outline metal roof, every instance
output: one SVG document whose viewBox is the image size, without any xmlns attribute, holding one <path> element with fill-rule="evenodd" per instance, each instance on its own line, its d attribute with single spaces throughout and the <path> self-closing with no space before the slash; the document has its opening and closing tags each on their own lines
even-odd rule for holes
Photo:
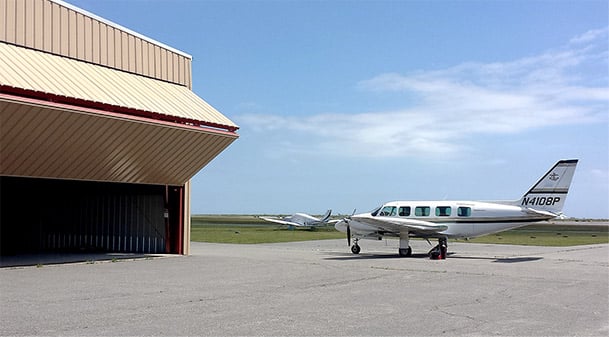
<svg viewBox="0 0 609 337">
<path fill-rule="evenodd" d="M 9 95 L 0 93 L 0 175 L 152 184 L 182 185 L 239 137 L 232 132 L 151 120 L 146 118 L 127 116 L 117 113 Z"/>
<path fill-rule="evenodd" d="M 107 111 L 113 111 L 136 116 L 143 116 L 155 119 L 190 125 L 208 126 L 235 132 L 239 127 L 186 87 L 85 62 L 0 42 L 0 92 L 86 107 L 91 107 Z"/>
</svg>

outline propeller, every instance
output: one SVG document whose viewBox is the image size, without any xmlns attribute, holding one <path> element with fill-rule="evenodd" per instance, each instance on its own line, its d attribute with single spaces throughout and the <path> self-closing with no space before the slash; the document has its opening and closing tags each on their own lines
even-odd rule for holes
<svg viewBox="0 0 609 337">
<path fill-rule="evenodd" d="M 355 214 L 356 210 L 355 208 L 353 212 L 350 216 L 345 217 L 343 220 L 347 225 L 347 236 L 348 246 L 351 246 L 351 234 L 350 225 L 351 217 Z"/>
<path fill-rule="evenodd" d="M 351 243 L 351 234 L 349 222 L 350 221 L 346 221 L 347 225 L 347 236 L 348 246 L 351 246 L 350 241 Z"/>
</svg>

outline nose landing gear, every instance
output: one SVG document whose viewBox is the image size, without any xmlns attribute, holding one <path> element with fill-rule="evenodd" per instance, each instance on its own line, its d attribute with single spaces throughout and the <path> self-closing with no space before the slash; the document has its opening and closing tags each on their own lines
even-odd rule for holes
<svg viewBox="0 0 609 337">
<path fill-rule="evenodd" d="M 361 250 L 360 246 L 358 244 L 359 239 L 354 239 L 354 243 L 352 247 L 351 248 L 351 252 L 354 254 L 359 254 Z"/>
</svg>

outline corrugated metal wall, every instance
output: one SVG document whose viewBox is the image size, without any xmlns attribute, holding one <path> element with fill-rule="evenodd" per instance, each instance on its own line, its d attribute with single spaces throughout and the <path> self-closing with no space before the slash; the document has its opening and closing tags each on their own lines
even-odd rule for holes
<svg viewBox="0 0 609 337">
<path fill-rule="evenodd" d="M 79 11 L 49 0 L 0 0 L 0 40 L 10 43 L 81 60 L 186 86 L 191 89 L 191 58 L 187 55 L 140 36 L 112 23 L 103 21 Z"/>
<path fill-rule="evenodd" d="M 91 182 L 11 177 L 0 177 L 0 206 L 1 240 L 0 249 L 2 254 L 14 254 L 28 252 L 58 251 L 104 251 L 115 252 L 160 253 L 166 252 L 166 244 L 167 230 L 164 216 L 165 202 L 165 186 Z"/>
</svg>

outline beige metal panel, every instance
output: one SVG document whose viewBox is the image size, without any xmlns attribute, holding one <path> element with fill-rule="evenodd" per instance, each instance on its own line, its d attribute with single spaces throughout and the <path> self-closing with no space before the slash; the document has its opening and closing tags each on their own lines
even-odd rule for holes
<svg viewBox="0 0 609 337">
<path fill-rule="evenodd" d="M 0 41 L 7 41 L 7 26 L 6 28 L 7 20 L 7 11 L 6 13 L 7 7 L 7 2 L 5 1 L 0 1 L 0 19 L 2 23 L 1 25 L 0 23 Z"/>
<path fill-rule="evenodd" d="M 183 240 L 182 254 L 186 255 L 190 255 L 191 225 L 191 180 L 190 180 L 184 184 L 184 198 L 183 217 L 184 221 L 182 230 Z"/>
<path fill-rule="evenodd" d="M 153 49 L 154 63 L 154 70 L 153 77 L 155 78 L 162 79 L 161 68 L 161 50 L 159 46 L 154 45 Z"/>
<path fill-rule="evenodd" d="M 91 36 L 91 49 L 92 57 L 91 55 L 91 62 L 99 65 L 102 59 L 101 50 L 101 45 L 100 38 L 101 40 L 100 23 L 97 21 L 91 20 L 91 30 L 92 28 Z"/>
<path fill-rule="evenodd" d="M 178 55 L 174 54 L 170 54 L 173 64 L 171 68 L 171 78 L 177 81 L 179 81 L 180 77 L 179 66 L 179 59 Z"/>
<path fill-rule="evenodd" d="M 71 56 L 70 43 L 70 11 L 64 7 L 59 8 L 60 32 L 60 54 L 66 56 Z"/>
<path fill-rule="evenodd" d="M 34 41 L 33 44 L 33 48 L 41 50 L 44 50 L 44 38 L 45 34 L 44 30 L 45 26 L 44 15 L 44 6 L 37 1 L 36 2 L 32 1 L 33 11 L 34 11 L 33 18 L 33 23 L 34 27 L 33 36 Z"/>
<path fill-rule="evenodd" d="M 33 48 L 35 43 L 35 17 L 34 4 L 34 0 L 25 0 L 23 1 L 25 9 L 24 18 L 25 16 L 24 25 L 24 45 Z"/>
<path fill-rule="evenodd" d="M 127 39 L 128 47 L 128 71 L 135 73 L 137 73 L 136 58 L 136 41 L 134 36 L 132 35 L 128 35 L 128 41 Z"/>
<path fill-rule="evenodd" d="M 54 8 L 54 12 L 56 11 L 59 15 L 54 17 L 54 20 L 57 19 L 59 28 L 59 51 L 57 54 L 70 57 L 69 56 L 69 11 L 65 7 L 59 6 Z"/>
<path fill-rule="evenodd" d="M 142 74 L 151 77 L 151 70 L 153 67 L 153 61 L 151 64 L 151 55 L 149 52 L 150 48 L 150 44 L 146 41 L 142 41 Z"/>
<path fill-rule="evenodd" d="M 237 135 L 186 127 L 164 125 L 97 113 L 93 110 L 77 108 L 73 111 L 67 106 L 57 104 L 47 105 L 30 100 L 15 100 L 0 97 L 0 144 L 2 148 L 0 155 L 0 175 L 103 181 L 155 184 L 183 185 L 206 164 L 235 140 Z"/>
<path fill-rule="evenodd" d="M 134 69 L 135 73 L 141 74 L 145 74 L 143 72 L 143 60 L 142 43 L 143 41 L 139 39 L 135 39 L 134 42 L 134 54 L 133 59 L 134 57 L 133 63 L 135 67 Z"/>
<path fill-rule="evenodd" d="M 76 23 L 75 27 L 76 43 L 75 50 L 76 48 L 76 55 L 75 53 L 77 59 L 82 60 L 88 61 L 85 56 L 86 42 L 91 40 L 90 36 L 86 37 L 86 33 L 87 33 L 85 25 L 85 19 L 83 15 L 79 13 L 76 13 Z M 91 48 L 89 45 L 89 51 Z M 89 33 L 90 35 L 90 30 Z"/>
<path fill-rule="evenodd" d="M 161 49 L 161 79 L 167 81 L 169 80 L 169 64 L 170 64 L 167 50 L 163 49 Z"/>
<path fill-rule="evenodd" d="M 106 25 L 100 25 L 101 34 L 100 41 L 101 45 L 102 55 L 105 55 L 106 61 L 102 60 L 101 64 L 111 67 L 114 67 L 114 30 Z"/>
<path fill-rule="evenodd" d="M 185 82 L 188 84 L 188 88 L 192 90 L 192 68 L 191 70 L 192 65 L 190 61 L 186 63 L 186 75 L 187 77 Z"/>
<path fill-rule="evenodd" d="M 52 46 L 53 38 L 53 20 L 52 12 L 53 4 L 44 0 L 42 8 L 43 23 L 42 46 L 41 50 L 49 52 L 52 52 L 53 48 Z"/>
<path fill-rule="evenodd" d="M 93 44 L 94 40 L 93 35 L 93 29 L 92 20 L 88 17 L 83 17 L 84 33 L 83 46 L 84 44 L 84 60 L 89 62 L 93 62 L 93 50 L 94 52 Z"/>
<path fill-rule="evenodd" d="M 12 43 L 16 43 L 16 20 L 17 22 L 16 13 L 16 0 L 4 0 L 4 17 L 2 18 L 5 22 L 4 26 L 6 29 L 4 37 L 7 42 Z"/>
<path fill-rule="evenodd" d="M 129 56 L 129 35 L 121 30 L 120 40 L 121 46 L 121 69 L 125 70 L 130 71 Z"/>
<path fill-rule="evenodd" d="M 101 64 L 111 67 L 115 67 L 115 56 L 114 45 L 115 47 L 114 38 L 114 29 L 106 25 L 104 30 L 100 25 L 100 28 L 102 28 L 102 39 L 105 34 L 105 37 L 101 42 L 102 46 L 101 48 L 106 56 L 107 62 Z"/>
<path fill-rule="evenodd" d="M 78 51 L 78 41 L 77 37 L 78 30 L 77 17 L 77 13 L 73 11 L 66 10 L 68 19 L 67 23 L 68 49 L 67 48 L 68 53 L 67 56 L 74 58 L 79 58 Z"/>
<path fill-rule="evenodd" d="M 120 30 L 116 29 L 113 28 L 114 38 L 114 57 L 115 67 L 118 69 L 123 69 L 122 58 L 123 49 L 121 48 L 123 47 L 122 40 L 122 33 Z"/>
<path fill-rule="evenodd" d="M 25 45 L 25 20 L 15 19 L 15 43 L 21 45 Z M 15 12 L 16 18 L 24 18 L 26 13 L 25 12 L 25 1 L 17 1 L 15 4 Z"/>
<path fill-rule="evenodd" d="M 52 29 L 51 27 L 52 37 L 51 48 L 50 52 L 58 54 L 61 54 L 61 12 L 61 8 L 57 3 L 53 3 L 51 7 L 51 21 Z"/>
<path fill-rule="evenodd" d="M 184 59 L 182 58 L 178 58 L 177 63 L 178 61 L 177 69 L 178 75 L 178 79 L 177 77 L 178 82 L 183 83 L 185 82 L 185 77 L 186 79 L 184 72 L 185 72 L 185 68 Z"/>
</svg>

